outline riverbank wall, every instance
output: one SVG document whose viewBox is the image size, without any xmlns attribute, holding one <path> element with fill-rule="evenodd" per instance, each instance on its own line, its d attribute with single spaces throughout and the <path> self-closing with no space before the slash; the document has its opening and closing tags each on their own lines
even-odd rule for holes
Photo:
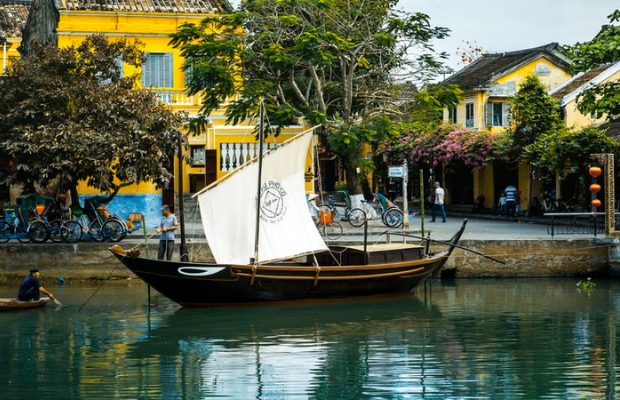
<svg viewBox="0 0 620 400">
<path fill-rule="evenodd" d="M 511 278 L 590 276 L 609 274 L 609 248 L 607 244 L 599 242 L 594 239 L 542 240 L 538 239 L 526 240 L 462 240 L 458 245 L 504 262 L 504 264 L 462 249 L 456 249 L 446 264 L 441 276 L 461 278 Z M 109 252 L 110 243 L 85 242 L 75 244 L 53 243 L 36 244 L 11 242 L 0 245 L 0 282 L 24 277 L 31 268 L 40 268 L 42 281 L 63 277 L 65 281 L 76 280 L 125 279 L 136 278 Z M 188 242 L 189 258 L 196 261 L 213 261 L 208 245 L 203 241 Z M 138 245 L 141 255 L 156 259 L 158 240 L 149 241 L 148 247 L 138 241 L 129 240 L 119 243 L 126 250 Z M 177 242 L 175 249 L 177 256 L 179 247 Z M 434 244 L 438 251 L 442 246 Z"/>
</svg>

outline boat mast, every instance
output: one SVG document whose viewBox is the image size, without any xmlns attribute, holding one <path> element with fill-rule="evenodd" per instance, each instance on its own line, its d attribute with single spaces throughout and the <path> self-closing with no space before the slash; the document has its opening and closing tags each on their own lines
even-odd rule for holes
<svg viewBox="0 0 620 400">
<path fill-rule="evenodd" d="M 259 237 L 259 233 L 261 206 L 261 192 L 262 170 L 263 153 L 264 133 L 264 105 L 262 99 L 260 99 L 259 104 L 260 108 L 259 127 L 259 140 L 258 163 L 258 182 L 257 189 L 256 212 L 255 244 L 254 251 L 254 255 L 252 260 L 249 261 L 254 264 L 258 259 Z"/>
</svg>

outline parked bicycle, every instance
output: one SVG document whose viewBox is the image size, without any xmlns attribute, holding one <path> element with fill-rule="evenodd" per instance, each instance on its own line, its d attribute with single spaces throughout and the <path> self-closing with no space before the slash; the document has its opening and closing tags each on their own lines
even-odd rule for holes
<svg viewBox="0 0 620 400">
<path fill-rule="evenodd" d="M 319 208 L 318 212 L 318 216 L 315 221 L 317 228 L 327 239 L 333 240 L 337 240 L 342 236 L 343 230 L 342 226 L 339 222 L 334 220 L 334 216 L 329 207 L 324 206 Z"/>
<path fill-rule="evenodd" d="M 380 204 L 380 210 L 376 209 L 366 201 L 362 200 L 361 206 L 350 210 L 348 218 L 350 224 L 355 227 L 360 227 L 369 220 L 371 220 L 375 214 L 380 215 L 383 223 L 390 228 L 402 227 L 404 219 L 404 214 L 402 210 L 388 200 L 385 196 L 380 193 L 373 193 L 373 202 Z"/>
</svg>

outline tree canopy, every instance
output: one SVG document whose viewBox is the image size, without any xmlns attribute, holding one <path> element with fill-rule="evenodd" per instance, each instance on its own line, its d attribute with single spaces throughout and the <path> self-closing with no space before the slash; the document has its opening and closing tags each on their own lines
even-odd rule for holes
<svg viewBox="0 0 620 400">
<path fill-rule="evenodd" d="M 575 168 L 585 175 L 592 162 L 592 153 L 612 153 L 618 156 L 619 146 L 615 140 L 607 136 L 601 130 L 594 127 L 587 127 L 580 129 L 563 129 L 547 132 L 541 135 L 536 142 L 526 147 L 525 151 L 529 154 L 533 165 L 537 171 L 537 175 L 544 184 L 554 183 L 557 173 L 561 179 L 567 176 L 567 167 Z"/>
<path fill-rule="evenodd" d="M 188 92 L 203 94 L 202 117 L 194 121 L 191 130 L 199 131 L 211 113 L 230 98 L 236 99 L 228 103 L 226 113 L 229 122 L 237 123 L 253 116 L 260 96 L 265 100 L 269 120 L 273 126 L 280 127 L 296 122 L 301 116 L 313 124 L 322 125 L 329 144 L 344 162 L 352 193 L 361 193 L 354 170 L 362 158 L 360 146 L 383 132 L 375 121 L 389 115 L 403 115 L 403 100 L 398 94 L 396 75 L 404 70 L 409 80 L 421 80 L 440 70 L 441 63 L 431 46 L 432 40 L 444 38 L 449 33 L 446 28 L 431 27 L 429 16 L 422 13 L 409 14 L 395 10 L 397 0 L 245 0 L 236 13 L 204 19 L 200 24 L 183 24 L 172 37 L 171 43 L 182 51 L 190 76 Z"/>
<path fill-rule="evenodd" d="M 556 100 L 548 94 L 546 88 L 537 77 L 529 74 L 519 86 L 516 94 L 511 100 L 511 116 L 514 128 L 511 133 L 512 141 L 509 151 L 508 158 L 516 159 L 526 155 L 525 148 L 529 145 L 533 144 L 543 134 L 552 132 L 560 129 L 563 125 L 560 115 L 560 108 Z"/>
<path fill-rule="evenodd" d="M 564 46 L 564 50 L 571 59 L 574 72 L 584 72 L 598 66 L 614 63 L 620 61 L 620 26 L 612 24 L 620 22 L 620 8 L 608 16 L 610 25 L 604 26 L 603 30 L 593 39 L 588 42 L 578 43 L 572 46 Z M 620 114 L 620 80 L 598 83 L 587 89 L 577 97 L 578 110 L 585 115 L 594 113 L 599 118 L 603 116 L 610 120 Z"/>
<path fill-rule="evenodd" d="M 126 65 L 137 67 L 143 63 L 143 54 L 138 43 L 125 40 L 111 41 L 99 35 L 89 37 L 80 44 L 65 48 L 50 46 L 35 46 L 35 51 L 12 64 L 0 82 L 0 163 L 6 167 L 1 170 L 0 180 L 23 183 L 26 190 L 33 190 L 35 184 L 43 186 L 53 179 L 59 179 L 60 190 L 71 190 L 73 203 L 77 202 L 77 183 L 83 181 L 103 192 L 116 194 L 121 187 L 132 183 L 153 182 L 158 186 L 166 185 L 172 176 L 167 166 L 172 165 L 177 148 L 179 128 L 183 119 L 181 115 L 172 113 L 167 107 L 159 102 L 154 92 L 140 89 L 136 86 L 138 76 L 124 76 L 120 60 Z"/>
</svg>

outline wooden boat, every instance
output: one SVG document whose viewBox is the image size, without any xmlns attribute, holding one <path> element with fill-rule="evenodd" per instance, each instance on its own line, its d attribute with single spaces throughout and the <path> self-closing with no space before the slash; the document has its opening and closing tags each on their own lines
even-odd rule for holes
<svg viewBox="0 0 620 400">
<path fill-rule="evenodd" d="M 447 249 L 433 254 L 428 253 L 429 246 L 413 245 L 386 245 L 355 247 L 327 246 L 315 226 L 307 205 L 304 175 L 313 129 L 298 135 L 281 146 L 264 154 L 260 144 L 257 158 L 196 194 L 206 237 L 216 263 L 162 261 L 140 258 L 136 251 L 126 252 L 118 246 L 110 247 L 111 252 L 129 269 L 163 295 L 184 306 L 188 306 L 364 296 L 410 291 L 426 279 L 438 273 L 457 244 L 465 228 L 466 220 L 451 240 L 446 242 Z M 246 189 L 257 186 L 257 192 Z"/>
<path fill-rule="evenodd" d="M 0 298 L 0 310 L 14 310 L 40 307 L 44 306 L 49 302 L 50 298 L 46 297 L 43 297 L 36 301 L 21 301 L 17 299 L 9 298 Z"/>
</svg>

